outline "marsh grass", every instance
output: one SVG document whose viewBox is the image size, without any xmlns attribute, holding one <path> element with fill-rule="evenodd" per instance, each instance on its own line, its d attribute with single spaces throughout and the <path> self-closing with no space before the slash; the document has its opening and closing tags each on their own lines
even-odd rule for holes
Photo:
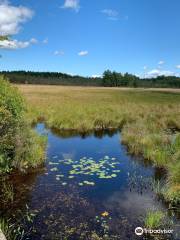
<svg viewBox="0 0 180 240">
<path fill-rule="evenodd" d="M 14 233 L 14 228 L 13 224 L 11 224 L 9 220 L 5 220 L 4 218 L 0 218 L 0 229 L 6 238 L 8 240 L 17 240 L 17 236 L 15 232 Z"/>
<path fill-rule="evenodd" d="M 152 92 L 146 92 L 133 90 L 125 91 L 111 89 L 70 87 L 42 86 L 31 86 L 21 85 L 19 87 L 25 95 L 30 105 L 29 117 L 36 122 L 38 118 L 45 120 L 50 127 L 54 127 L 58 129 L 73 129 L 82 131 L 83 130 L 95 129 L 112 128 L 123 127 L 124 124 L 140 119 L 149 119 L 147 123 L 150 126 L 153 120 L 159 120 L 159 125 L 167 125 L 167 123 L 159 119 L 162 115 L 168 115 L 165 120 L 169 122 L 172 124 L 171 117 L 176 123 L 177 127 L 179 126 L 178 121 L 178 114 L 179 110 L 178 100 L 180 103 L 180 95 L 175 95 L 172 99 L 173 94 Z M 169 101 L 171 102 L 170 106 L 166 106 Z M 176 117 L 171 116 L 176 112 Z M 169 121 L 168 121 L 168 117 L 170 117 Z"/>
<path fill-rule="evenodd" d="M 19 211 L 18 216 L 12 216 L 16 219 L 6 218 L 0 217 L 0 229 L 6 238 L 8 240 L 13 240 L 30 239 L 30 235 L 35 231 L 34 226 L 31 226 L 33 222 L 36 215 L 35 213 L 31 212 L 27 204 L 24 212 Z"/>
<path fill-rule="evenodd" d="M 165 214 L 163 212 L 159 211 L 151 211 L 147 213 L 145 220 L 145 226 L 150 229 L 155 229 L 160 227 L 164 225 Z"/>
<path fill-rule="evenodd" d="M 0 218 L 0 229 L 5 237 L 6 240 L 17 240 L 24 239 L 25 233 L 23 229 L 19 226 L 11 223 L 11 219 Z"/>
<path fill-rule="evenodd" d="M 2 202 L 6 203 L 9 202 L 7 203 L 12 203 L 14 200 L 14 190 L 13 185 L 9 183 L 3 182 L 1 188 L 2 195 L 1 193 L 0 196 L 2 198 Z"/>
<path fill-rule="evenodd" d="M 152 162 L 156 166 L 167 169 L 168 175 L 167 191 L 164 194 L 167 200 L 171 201 L 175 198 L 178 202 L 180 198 L 180 135 L 173 133 L 180 130 L 180 94 L 177 92 L 162 92 L 164 90 L 154 91 L 139 89 L 132 89 L 124 90 L 116 88 L 116 89 L 76 87 L 46 86 L 29 85 L 19 85 L 18 87 L 26 97 L 29 107 L 27 118 L 31 123 L 35 123 L 39 120 L 43 120 L 48 127 L 52 127 L 61 130 L 76 130 L 79 132 L 85 132 L 98 129 L 122 129 L 122 142 L 128 146 L 130 153 L 140 155 Z"/>
</svg>

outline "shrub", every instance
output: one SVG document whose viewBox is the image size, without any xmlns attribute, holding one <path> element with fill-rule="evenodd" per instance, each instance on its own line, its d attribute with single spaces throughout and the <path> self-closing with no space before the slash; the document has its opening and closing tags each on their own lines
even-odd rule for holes
<svg viewBox="0 0 180 240">
<path fill-rule="evenodd" d="M 20 119 L 22 117 L 23 113 L 25 110 L 25 103 L 23 98 L 19 92 L 20 91 L 16 88 L 11 86 L 10 83 L 1 76 L 0 79 L 0 106 L 2 106 L 8 111 L 9 111 L 12 116 L 13 118 L 14 116 L 14 120 Z"/>
<path fill-rule="evenodd" d="M 30 167 L 34 167 L 38 165 L 42 160 L 44 156 L 43 150 L 44 144 L 44 140 L 39 137 L 33 132 L 28 124 L 25 119 L 26 105 L 24 100 L 20 93 L 16 87 L 9 85 L 11 84 L 0 75 L 0 173 L 10 172 L 14 167 L 21 170 Z"/>
</svg>

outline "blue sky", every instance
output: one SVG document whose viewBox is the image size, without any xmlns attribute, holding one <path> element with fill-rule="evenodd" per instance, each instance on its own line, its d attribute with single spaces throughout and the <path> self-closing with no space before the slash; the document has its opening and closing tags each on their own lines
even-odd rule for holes
<svg viewBox="0 0 180 240">
<path fill-rule="evenodd" d="M 180 71 L 180 0 L 78 0 L 40 0 L 30 0 L 26 1 L 14 0 L 0 0 L 0 35 L 10 34 L 12 40 L 0 41 L 0 70 L 23 70 L 46 71 L 56 71 L 87 76 L 100 75 L 107 69 L 123 72 L 128 72 L 143 76 L 155 76 L 163 74 L 168 75 L 179 75 Z"/>
</svg>

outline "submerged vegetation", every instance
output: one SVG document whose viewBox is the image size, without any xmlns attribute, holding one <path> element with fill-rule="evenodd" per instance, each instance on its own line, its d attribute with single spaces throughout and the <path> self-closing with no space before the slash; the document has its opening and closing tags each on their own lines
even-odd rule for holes
<svg viewBox="0 0 180 240">
<path fill-rule="evenodd" d="M 10 218 L 8 218 L 8 219 L 0 217 L 0 232 L 1 234 L 1 230 L 5 239 L 10 240 L 17 240 L 30 239 L 29 237 L 31 236 L 34 231 L 35 233 L 35 229 L 33 225 L 33 222 L 36 215 L 36 213 L 30 212 L 28 205 L 26 205 L 26 209 L 22 214 L 21 210 L 18 214 L 20 216 L 12 216 L 16 219 Z"/>
<path fill-rule="evenodd" d="M 0 77 L 0 172 L 1 174 L 9 172 L 14 169 L 25 170 L 31 167 L 35 167 L 41 163 L 44 157 L 44 146 L 45 142 L 44 138 L 40 137 L 32 130 L 30 126 L 25 119 L 26 104 L 18 89 L 12 86 L 2 77 Z"/>
<path fill-rule="evenodd" d="M 60 130 L 76 130 L 85 133 L 92 130 L 103 129 L 115 129 L 117 128 L 122 130 L 122 142 L 129 146 L 129 151 L 134 154 L 141 155 L 148 160 L 152 161 L 157 167 L 166 169 L 168 177 L 166 187 L 163 194 L 167 201 L 173 201 L 178 203 L 180 198 L 180 136 L 179 132 L 180 128 L 180 94 L 160 91 L 158 92 L 139 90 L 104 89 L 100 88 L 63 87 L 45 86 L 33 86 L 21 85 L 19 88 L 27 98 L 29 109 L 27 117 L 30 122 L 35 122 L 42 120 L 46 123 L 48 127 L 54 128 Z"/>
</svg>

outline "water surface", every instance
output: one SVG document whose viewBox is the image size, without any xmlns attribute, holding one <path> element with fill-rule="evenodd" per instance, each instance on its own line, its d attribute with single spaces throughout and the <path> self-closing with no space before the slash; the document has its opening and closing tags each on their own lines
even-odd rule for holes
<svg viewBox="0 0 180 240">
<path fill-rule="evenodd" d="M 147 237 L 137 237 L 134 233 L 135 228 L 139 226 L 143 226 L 143 219 L 148 210 L 161 210 L 165 211 L 165 207 L 161 201 L 157 199 L 152 190 L 152 182 L 156 179 L 162 178 L 162 172 L 156 169 L 142 159 L 134 157 L 129 155 L 125 146 L 121 144 L 121 136 L 119 132 L 98 132 L 87 135 L 79 135 L 74 132 L 58 132 L 51 130 L 47 130 L 43 124 L 38 124 L 36 129 L 40 134 L 44 134 L 48 136 L 47 159 L 44 167 L 40 168 L 36 172 L 26 175 L 21 175 L 15 174 L 7 180 L 12 186 L 14 193 L 12 204 L 7 206 L 2 202 L 0 209 L 2 216 L 13 216 L 21 222 L 19 212 L 23 212 L 25 216 L 27 211 L 34 214 L 33 222 L 27 222 L 23 220 L 26 229 L 31 229 L 27 239 L 41 239 L 56 240 L 73 239 L 71 240 L 88 239 L 147 239 Z M 163 239 L 172 239 L 169 235 Z M 173 225 L 175 230 L 177 225 Z"/>
</svg>

